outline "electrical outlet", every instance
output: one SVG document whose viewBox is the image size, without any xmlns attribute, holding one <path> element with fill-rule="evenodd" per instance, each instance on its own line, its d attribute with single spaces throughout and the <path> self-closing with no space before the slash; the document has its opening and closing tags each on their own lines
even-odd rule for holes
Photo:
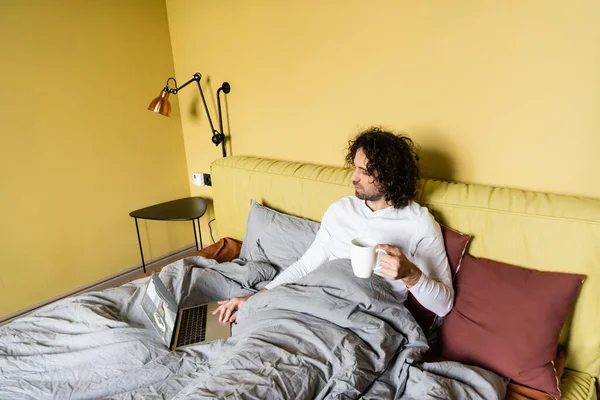
<svg viewBox="0 0 600 400">
<path fill-rule="evenodd" d="M 210 174 L 196 172 L 192 174 L 194 185 L 199 186 L 212 186 L 212 183 Z"/>
</svg>

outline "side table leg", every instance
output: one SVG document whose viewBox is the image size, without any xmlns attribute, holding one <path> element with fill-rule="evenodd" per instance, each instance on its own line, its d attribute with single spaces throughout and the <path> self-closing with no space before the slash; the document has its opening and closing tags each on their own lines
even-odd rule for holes
<svg viewBox="0 0 600 400">
<path fill-rule="evenodd" d="M 199 250 L 197 238 L 196 227 L 195 219 L 192 219 L 194 234 L 196 249 L 197 250 Z M 198 227 L 199 229 L 199 226 Z"/>
<path fill-rule="evenodd" d="M 200 220 L 198 217 L 198 230 L 200 241 L 200 248 L 203 249 L 203 244 L 201 231 L 200 226 Z"/>
<path fill-rule="evenodd" d="M 145 264 L 142 247 L 139 230 L 137 218 L 134 218 L 135 220 L 136 229 L 139 247 L 141 256 L 143 269 L 144 273 L 146 273 L 146 269 Z"/>
</svg>

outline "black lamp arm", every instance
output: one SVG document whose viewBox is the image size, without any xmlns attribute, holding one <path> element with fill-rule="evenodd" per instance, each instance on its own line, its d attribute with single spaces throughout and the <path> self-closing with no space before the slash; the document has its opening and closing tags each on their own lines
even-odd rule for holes
<svg viewBox="0 0 600 400">
<path fill-rule="evenodd" d="M 221 91 L 228 94 L 230 90 L 230 85 L 226 82 L 218 89 L 217 93 L 218 111 L 219 117 L 220 131 L 217 131 L 214 127 L 202 88 L 200 84 L 201 74 L 196 72 L 191 79 L 178 87 L 175 78 L 169 78 L 167 81 L 166 89 L 169 93 L 176 94 L 182 89 L 191 83 L 196 82 L 198 87 L 205 110 L 212 133 L 212 142 L 217 146 L 221 143 L 223 156 L 226 157 L 225 140 L 225 135 L 222 133 L 223 129 L 221 109 L 219 93 Z M 171 79 L 175 82 L 175 88 L 169 88 L 168 84 Z"/>
<path fill-rule="evenodd" d="M 193 82 L 199 82 L 201 78 L 201 76 L 199 73 L 195 73 L 192 78 L 180 86 L 177 86 L 177 81 L 172 77 L 167 80 L 167 87 L 169 92 L 173 94 L 176 94 L 182 89 L 188 85 Z M 171 79 L 175 82 L 175 86 L 174 88 L 170 88 L 169 89 L 168 84 Z"/>
<path fill-rule="evenodd" d="M 224 132 L 223 131 L 223 124 L 222 111 L 221 106 L 220 93 L 223 92 L 226 94 L 230 92 L 230 86 L 228 82 L 224 82 L 221 87 L 217 90 L 217 100 L 218 110 L 219 124 L 220 132 Z M 223 157 L 226 157 L 226 151 L 224 145 L 223 146 Z M 224 139 L 224 135 L 221 133 L 221 135 L 223 135 L 223 141 Z"/>
</svg>

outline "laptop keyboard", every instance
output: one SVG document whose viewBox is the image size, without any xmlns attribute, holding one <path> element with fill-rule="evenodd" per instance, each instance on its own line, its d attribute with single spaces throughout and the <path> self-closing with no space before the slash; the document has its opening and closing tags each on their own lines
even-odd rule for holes
<svg viewBox="0 0 600 400">
<path fill-rule="evenodd" d="M 206 337 L 207 304 L 202 306 L 186 309 L 182 311 L 180 328 L 176 347 L 192 344 L 204 341 Z"/>
</svg>

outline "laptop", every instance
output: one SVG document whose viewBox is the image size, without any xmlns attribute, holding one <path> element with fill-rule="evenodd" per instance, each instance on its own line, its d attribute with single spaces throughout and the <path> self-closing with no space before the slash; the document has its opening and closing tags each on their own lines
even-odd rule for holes
<svg viewBox="0 0 600 400">
<path fill-rule="evenodd" d="M 212 315 L 213 311 L 219 306 L 217 302 L 213 302 L 180 309 L 171 294 L 157 274 L 153 272 L 148 284 L 141 303 L 142 309 L 149 319 L 153 327 L 170 350 L 201 343 L 205 343 L 231 337 L 231 323 L 220 323 L 217 315 Z"/>
</svg>

